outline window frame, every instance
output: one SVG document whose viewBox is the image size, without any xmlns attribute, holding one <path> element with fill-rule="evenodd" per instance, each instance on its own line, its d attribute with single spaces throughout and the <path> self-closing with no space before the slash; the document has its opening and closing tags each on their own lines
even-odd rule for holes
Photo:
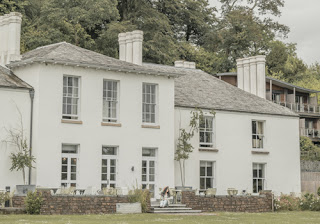
<svg viewBox="0 0 320 224">
<path fill-rule="evenodd" d="M 62 98 L 62 119 L 65 120 L 80 120 L 80 112 L 81 94 L 81 78 L 80 76 L 68 75 L 64 74 L 63 76 Z M 66 95 L 68 95 L 68 88 L 72 88 L 72 92 L 73 92 L 75 88 L 74 85 L 71 87 L 69 87 L 68 82 L 68 78 L 77 79 L 78 79 L 78 83 L 77 90 L 78 88 L 78 93 L 77 97 L 73 96 L 74 92 L 71 97 Z M 64 109 L 66 113 L 67 111 L 67 107 L 69 104 L 67 103 L 67 99 L 70 98 L 72 103 L 73 99 L 77 99 L 77 113 L 75 114 L 72 113 L 72 106 L 75 104 L 71 103 L 71 112 L 70 114 L 64 113 Z M 64 79 L 67 78 L 67 84 L 65 87 L 64 83 Z M 65 93 L 64 91 L 66 87 L 67 92 Z M 65 97 L 66 99 L 66 104 L 65 101 Z"/>
<path fill-rule="evenodd" d="M 200 160 L 199 163 L 199 190 L 201 191 L 209 189 L 209 188 L 205 187 L 207 186 L 207 179 L 211 179 L 211 188 L 215 188 L 215 169 L 216 171 L 215 166 L 216 162 L 214 161 L 204 160 Z M 201 176 L 201 163 L 204 162 L 206 164 L 205 167 L 205 176 Z M 207 173 L 208 163 L 212 163 L 211 170 L 212 168 L 212 176 L 208 176 Z M 201 179 L 204 179 L 204 183 L 205 189 L 201 189 Z"/>
<path fill-rule="evenodd" d="M 214 148 L 214 116 L 207 116 L 205 115 L 203 116 L 204 120 L 205 127 L 203 129 L 201 126 L 201 121 L 199 121 L 199 147 L 202 148 Z M 204 140 L 206 137 L 205 133 L 211 133 L 211 138 L 212 142 L 208 142 L 204 141 L 205 142 L 201 142 L 201 133 L 204 133 Z M 209 131 L 207 130 L 206 123 L 207 125 L 206 120 L 208 118 L 212 119 L 211 124 L 212 125 L 211 128 L 213 130 Z"/>
<path fill-rule="evenodd" d="M 102 94 L 102 122 L 107 123 L 119 123 L 119 118 L 120 112 L 119 114 L 120 105 L 119 107 L 120 101 L 120 81 L 118 80 L 107 79 L 103 79 L 103 84 L 102 89 L 103 87 Z M 116 110 L 115 114 L 115 118 L 111 117 L 105 117 L 104 112 L 104 107 L 106 102 L 116 102 L 115 110 Z M 108 87 L 108 82 L 116 83 L 116 88 L 117 86 L 116 93 L 117 97 L 116 100 L 106 100 L 107 96 L 108 89 L 106 88 L 105 90 L 104 86 Z M 106 91 L 106 97 L 104 96 L 105 94 Z M 105 84 L 106 82 L 106 86 Z M 113 90 L 112 92 L 114 92 Z"/>
<path fill-rule="evenodd" d="M 142 85 L 142 123 L 148 125 L 154 125 L 158 124 L 159 115 L 158 110 L 158 105 L 159 85 L 156 83 L 147 83 L 143 82 Z M 155 94 L 154 101 L 155 101 L 153 104 L 148 102 L 144 102 L 144 98 L 145 99 L 147 98 L 143 96 L 148 94 L 149 93 L 145 93 L 144 90 L 145 85 L 148 86 L 153 86 L 155 87 L 154 96 Z M 152 122 L 152 118 L 150 116 L 150 120 L 148 121 L 145 115 L 145 114 L 149 113 L 149 116 L 153 115 L 152 114 L 152 112 L 145 112 L 144 107 L 144 105 L 148 106 L 150 105 L 154 105 L 154 122 Z M 151 94 L 152 96 L 152 93 Z"/>
<path fill-rule="evenodd" d="M 265 147 L 266 139 L 265 134 L 265 130 L 266 122 L 263 120 L 252 120 L 251 123 L 251 134 L 252 148 L 256 150 L 258 149 L 263 150 Z M 260 122 L 262 125 L 262 134 L 260 133 L 258 133 L 259 128 L 258 125 Z M 253 123 L 256 122 L 256 133 L 253 133 Z M 257 140 L 262 140 L 261 142 Z M 255 135 L 255 139 L 254 137 Z M 258 141 L 258 145 L 257 143 Z"/>
<path fill-rule="evenodd" d="M 157 189 L 158 183 L 157 185 L 158 175 L 158 148 L 152 147 L 143 147 L 141 153 L 141 176 L 140 174 L 141 179 L 141 183 L 142 189 L 149 189 L 151 197 L 154 198 L 157 194 Z M 149 156 L 147 156 L 143 155 L 143 151 L 144 149 L 148 149 L 153 150 L 154 154 Z M 150 162 L 153 161 L 154 163 L 154 167 L 150 167 Z M 150 169 L 152 168 L 154 169 L 154 173 L 152 174 L 150 173 Z M 154 176 L 154 180 L 150 180 L 150 176 L 152 175 Z M 146 165 L 145 168 L 143 165 L 143 161 L 146 161 Z M 146 173 L 144 174 L 143 174 L 143 170 L 144 168 L 146 169 Z M 143 175 L 145 175 L 147 179 L 143 180 Z M 149 185 L 153 185 L 153 189 L 149 187 L 151 186 Z"/>
<path fill-rule="evenodd" d="M 260 191 L 259 190 L 259 180 L 262 180 L 262 187 L 261 191 L 265 190 L 266 186 L 266 170 L 267 164 L 265 163 L 253 163 L 252 166 L 252 190 L 253 194 L 259 194 Z M 257 172 L 257 177 L 254 177 L 253 173 L 255 166 L 260 166 L 262 166 L 261 171 L 262 169 L 262 176 L 264 177 L 260 177 L 259 172 L 259 167 L 258 167 Z M 254 180 L 258 180 L 256 182 L 256 188 L 258 191 L 258 192 L 255 192 L 254 189 Z"/>
<path fill-rule="evenodd" d="M 111 185 L 113 185 L 112 187 L 117 187 L 118 172 L 119 166 L 118 158 L 119 152 L 119 146 L 109 145 L 103 145 L 101 148 L 101 165 L 100 174 L 101 189 L 105 188 L 106 187 L 111 187 Z M 110 181 L 111 169 L 111 164 L 107 164 L 107 166 L 103 166 L 103 160 L 108 160 L 106 161 L 111 162 L 111 160 L 115 160 L 116 163 L 114 167 L 115 167 L 115 173 L 111 173 L 114 174 L 115 174 L 115 180 Z M 103 148 L 105 147 L 111 147 L 116 149 L 116 153 L 113 155 L 104 155 L 103 152 Z M 101 176 L 105 174 L 107 175 L 107 180 L 103 180 Z M 103 167 L 107 167 L 107 173 L 103 173 Z M 109 176 L 109 180 L 108 178 Z"/>
<path fill-rule="evenodd" d="M 61 148 L 61 169 L 60 173 L 61 177 L 60 176 L 61 187 L 77 187 L 77 181 L 79 174 L 79 158 L 80 144 L 76 144 L 62 143 Z M 71 180 L 71 173 L 72 175 L 71 168 L 72 164 L 71 163 L 71 159 L 76 159 L 76 172 L 72 172 L 76 174 L 76 178 L 75 180 Z M 63 152 L 63 146 L 69 146 L 76 146 L 76 153 L 69 153 Z M 68 159 L 67 164 L 67 172 L 63 172 L 62 167 L 63 166 L 62 161 L 63 158 L 67 158 Z M 67 179 L 65 180 L 62 179 L 62 173 L 67 173 Z M 65 185 L 67 186 L 62 186 Z M 75 186 L 72 186 L 73 185 Z"/>
</svg>

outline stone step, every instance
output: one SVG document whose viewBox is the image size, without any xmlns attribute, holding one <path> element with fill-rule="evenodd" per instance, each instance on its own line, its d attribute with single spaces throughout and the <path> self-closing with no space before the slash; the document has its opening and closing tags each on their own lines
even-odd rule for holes
<svg viewBox="0 0 320 224">
<path fill-rule="evenodd" d="M 171 210 L 169 211 L 174 210 L 193 210 L 191 208 L 183 207 L 167 207 L 163 208 L 157 207 L 153 207 L 155 208 L 150 208 L 153 209 L 155 211 L 157 211 L 164 210 L 162 211 L 167 210 Z"/>
<path fill-rule="evenodd" d="M 181 213 L 181 214 L 185 213 L 183 214 L 188 213 L 201 213 L 201 210 L 188 210 L 184 209 L 186 210 L 160 210 L 150 211 L 150 213 L 159 213 L 157 214 L 161 213 L 165 213 L 163 214 L 170 213 Z"/>
<path fill-rule="evenodd" d="M 184 204 L 169 204 L 169 207 L 186 207 L 186 205 Z M 160 204 L 158 203 L 151 203 L 151 207 L 160 207 Z"/>
</svg>

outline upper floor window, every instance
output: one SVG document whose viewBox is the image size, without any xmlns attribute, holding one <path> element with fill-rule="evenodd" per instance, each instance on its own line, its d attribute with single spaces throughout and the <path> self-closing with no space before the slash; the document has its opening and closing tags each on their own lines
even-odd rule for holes
<svg viewBox="0 0 320 224">
<path fill-rule="evenodd" d="M 78 119 L 79 117 L 79 109 L 80 89 L 80 79 L 79 77 L 71 76 L 66 76 L 66 74 L 63 78 L 63 103 L 62 118 L 65 119 Z"/>
<path fill-rule="evenodd" d="M 202 118 L 204 119 L 200 119 L 199 129 L 200 137 L 200 147 L 207 147 L 212 148 L 213 146 L 213 117 L 207 116 L 206 116 Z"/>
<path fill-rule="evenodd" d="M 142 97 L 143 95 L 142 112 L 142 119 L 143 123 L 156 123 L 157 105 L 157 84 L 151 84 L 143 83 L 143 92 Z"/>
<path fill-rule="evenodd" d="M 263 148 L 264 140 L 264 122 L 262 121 L 252 121 L 252 147 L 255 148 Z"/>
<path fill-rule="evenodd" d="M 108 80 L 104 80 L 103 83 L 103 121 L 108 122 L 117 122 L 118 120 L 118 89 L 119 83 L 118 81 Z"/>
</svg>

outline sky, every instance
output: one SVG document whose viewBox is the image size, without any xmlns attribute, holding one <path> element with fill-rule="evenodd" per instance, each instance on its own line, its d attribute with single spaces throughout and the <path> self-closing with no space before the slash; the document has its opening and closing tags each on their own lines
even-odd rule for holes
<svg viewBox="0 0 320 224">
<path fill-rule="evenodd" d="M 281 9 L 282 13 L 281 17 L 277 20 L 281 23 L 288 26 L 290 28 L 290 32 L 287 39 L 283 41 L 287 42 L 297 43 L 297 53 L 299 58 L 303 59 L 303 61 L 310 65 L 316 62 L 320 62 L 320 0 L 285 0 L 285 6 Z M 210 4 L 213 6 L 219 7 L 218 0 L 209 0 Z"/>
</svg>

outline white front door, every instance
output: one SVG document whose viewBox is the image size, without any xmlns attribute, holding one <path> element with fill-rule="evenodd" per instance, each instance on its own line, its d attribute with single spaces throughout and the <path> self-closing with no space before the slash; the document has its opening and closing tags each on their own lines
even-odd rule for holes
<svg viewBox="0 0 320 224">
<path fill-rule="evenodd" d="M 117 173 L 117 167 L 118 163 L 117 159 L 118 147 L 110 146 L 103 146 L 102 149 L 102 154 L 101 173 L 101 189 L 106 188 L 112 187 L 114 188 L 116 187 Z"/>
<path fill-rule="evenodd" d="M 156 180 L 156 169 L 157 171 L 156 162 L 156 149 L 144 148 L 142 154 L 142 188 L 145 189 L 149 189 L 149 190 L 151 194 L 151 198 L 155 198 L 156 193 L 157 193 L 156 189 L 157 185 Z"/>
</svg>

